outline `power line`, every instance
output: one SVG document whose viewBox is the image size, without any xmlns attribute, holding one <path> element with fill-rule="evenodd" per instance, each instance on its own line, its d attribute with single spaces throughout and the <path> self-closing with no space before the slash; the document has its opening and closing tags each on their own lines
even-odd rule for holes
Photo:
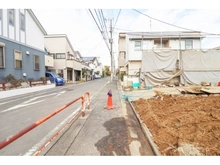
<svg viewBox="0 0 220 165">
<path fill-rule="evenodd" d="M 132 9 L 135 11 L 145 16 L 149 17 L 149 18 L 157 21 L 165 24 L 179 28 L 186 30 L 198 32 L 198 31 L 193 30 L 191 29 L 185 28 L 171 24 L 160 20 L 152 17 L 141 12 L 135 9 Z"/>
<path fill-rule="evenodd" d="M 118 20 L 119 16 L 121 12 L 121 9 L 120 9 L 115 23 L 114 27 L 115 27 Z"/>
<path fill-rule="evenodd" d="M 198 31 L 186 28 L 182 27 L 172 24 L 162 21 L 158 19 L 152 17 L 139 11 L 135 9 L 132 9 L 135 11 L 145 16 L 149 17 L 149 18 L 157 21 L 168 25 L 176 27 L 182 29 L 191 31 L 198 32 L 210 35 L 220 35 L 220 34 L 209 33 L 207 32 Z"/>
<path fill-rule="evenodd" d="M 97 22 L 90 9 L 89 10 L 89 11 L 93 18 L 98 28 L 102 35 L 102 32 Z"/>
<path fill-rule="evenodd" d="M 109 38 L 107 28 L 105 21 L 105 18 L 102 10 L 101 8 L 101 14 L 104 22 L 106 33 L 109 40 Z"/>
<path fill-rule="evenodd" d="M 105 41 L 106 45 L 108 48 L 109 52 L 111 52 L 110 48 L 109 47 L 108 43 L 105 38 L 105 36 L 104 36 L 102 31 L 99 26 L 93 14 L 89 8 L 89 11 L 93 18 L 100 32 L 103 37 L 103 38 Z"/>
<path fill-rule="evenodd" d="M 99 46 L 102 41 L 102 38 L 101 40 L 94 48 L 84 55 L 85 56 L 93 51 Z"/>
</svg>

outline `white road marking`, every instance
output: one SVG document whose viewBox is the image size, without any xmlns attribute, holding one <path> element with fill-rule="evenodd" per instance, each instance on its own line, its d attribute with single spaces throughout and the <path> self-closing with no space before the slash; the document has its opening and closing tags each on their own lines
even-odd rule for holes
<svg viewBox="0 0 220 165">
<path fill-rule="evenodd" d="M 59 92 L 55 97 L 55 98 L 65 93 L 67 91 L 61 91 L 63 92 Z"/>
<path fill-rule="evenodd" d="M 40 102 L 44 101 L 46 100 L 42 100 L 34 102 L 33 101 L 37 99 L 50 96 L 58 94 L 57 95 L 57 96 L 62 94 L 66 92 L 67 91 L 63 91 L 61 92 L 57 93 L 59 94 L 55 93 L 50 94 L 46 95 L 40 96 L 35 97 L 23 102 L 23 103 L 17 105 L 2 111 L 0 113 L 2 113 L 17 109 L 23 107 L 28 106 L 34 104 L 36 104 Z M 5 103 L 1 103 L 0 105 L 3 104 Z"/>
<path fill-rule="evenodd" d="M 0 113 L 8 112 L 9 111 L 17 109 L 23 107 L 31 105 L 36 104 L 45 100 L 40 100 L 38 101 L 27 104 L 23 104 L 17 105 L 6 110 L 1 111 Z"/>
<path fill-rule="evenodd" d="M 82 108 L 80 107 L 65 119 L 50 132 L 42 139 L 36 144 L 27 152 L 22 156 L 30 156 L 32 155 L 50 139 L 61 127 L 63 125 L 69 121 L 69 119 L 70 119 Z M 90 101 L 91 101 L 93 97 L 105 87 L 109 82 L 107 83 L 102 87 L 92 96 L 90 96 Z"/>
</svg>

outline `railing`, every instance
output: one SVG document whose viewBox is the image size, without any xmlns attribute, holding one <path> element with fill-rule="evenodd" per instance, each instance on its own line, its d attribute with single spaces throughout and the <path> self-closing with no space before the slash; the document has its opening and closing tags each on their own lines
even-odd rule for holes
<svg viewBox="0 0 220 165">
<path fill-rule="evenodd" d="M 44 80 L 36 81 L 30 80 L 29 83 L 30 81 L 30 85 L 31 87 L 35 85 L 46 85 L 46 81 Z"/>
<path fill-rule="evenodd" d="M 7 82 L 4 81 L 0 82 L 0 88 L 3 88 L 1 89 L 6 90 L 6 83 Z"/>
<path fill-rule="evenodd" d="M 50 141 L 51 142 L 64 128 L 77 117 L 80 112 L 82 112 L 82 115 L 84 118 L 85 114 L 86 107 L 85 104 L 85 96 L 88 95 L 88 99 L 87 97 L 88 103 L 88 109 L 90 106 L 90 95 L 88 91 L 84 96 L 79 97 L 68 103 L 62 107 L 56 110 L 52 113 L 41 119 L 33 123 L 27 127 L 23 129 L 17 133 L 11 136 L 10 136 L 4 140 L 0 142 L 0 150 L 14 141 L 30 131 L 44 122 L 60 112 L 74 103 L 81 99 L 82 101 L 82 103 L 81 110 L 77 112 L 77 113 L 66 125 L 51 138 Z M 34 155 L 37 155 L 47 146 L 48 142 L 38 150 Z"/>
</svg>

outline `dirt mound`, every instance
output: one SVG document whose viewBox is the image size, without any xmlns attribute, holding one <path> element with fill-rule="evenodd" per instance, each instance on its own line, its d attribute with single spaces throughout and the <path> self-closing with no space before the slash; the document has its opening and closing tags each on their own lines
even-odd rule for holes
<svg viewBox="0 0 220 165">
<path fill-rule="evenodd" d="M 136 111 L 140 116 L 140 117 L 152 133 L 154 142 L 158 146 L 160 151 L 162 155 L 216 155 L 220 155 L 220 96 L 192 96 L 194 97 L 179 96 L 163 95 L 162 93 L 158 93 L 154 98 L 146 100 L 142 99 L 132 102 L 133 105 Z"/>
</svg>

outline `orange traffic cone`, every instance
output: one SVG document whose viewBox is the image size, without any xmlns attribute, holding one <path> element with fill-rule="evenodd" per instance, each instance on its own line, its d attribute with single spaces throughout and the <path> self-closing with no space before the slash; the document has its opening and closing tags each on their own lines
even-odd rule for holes
<svg viewBox="0 0 220 165">
<path fill-rule="evenodd" d="M 105 109 L 111 110 L 116 108 L 112 105 L 112 93 L 110 89 L 108 93 L 107 92 L 108 97 L 107 104 L 104 108 Z"/>
</svg>

